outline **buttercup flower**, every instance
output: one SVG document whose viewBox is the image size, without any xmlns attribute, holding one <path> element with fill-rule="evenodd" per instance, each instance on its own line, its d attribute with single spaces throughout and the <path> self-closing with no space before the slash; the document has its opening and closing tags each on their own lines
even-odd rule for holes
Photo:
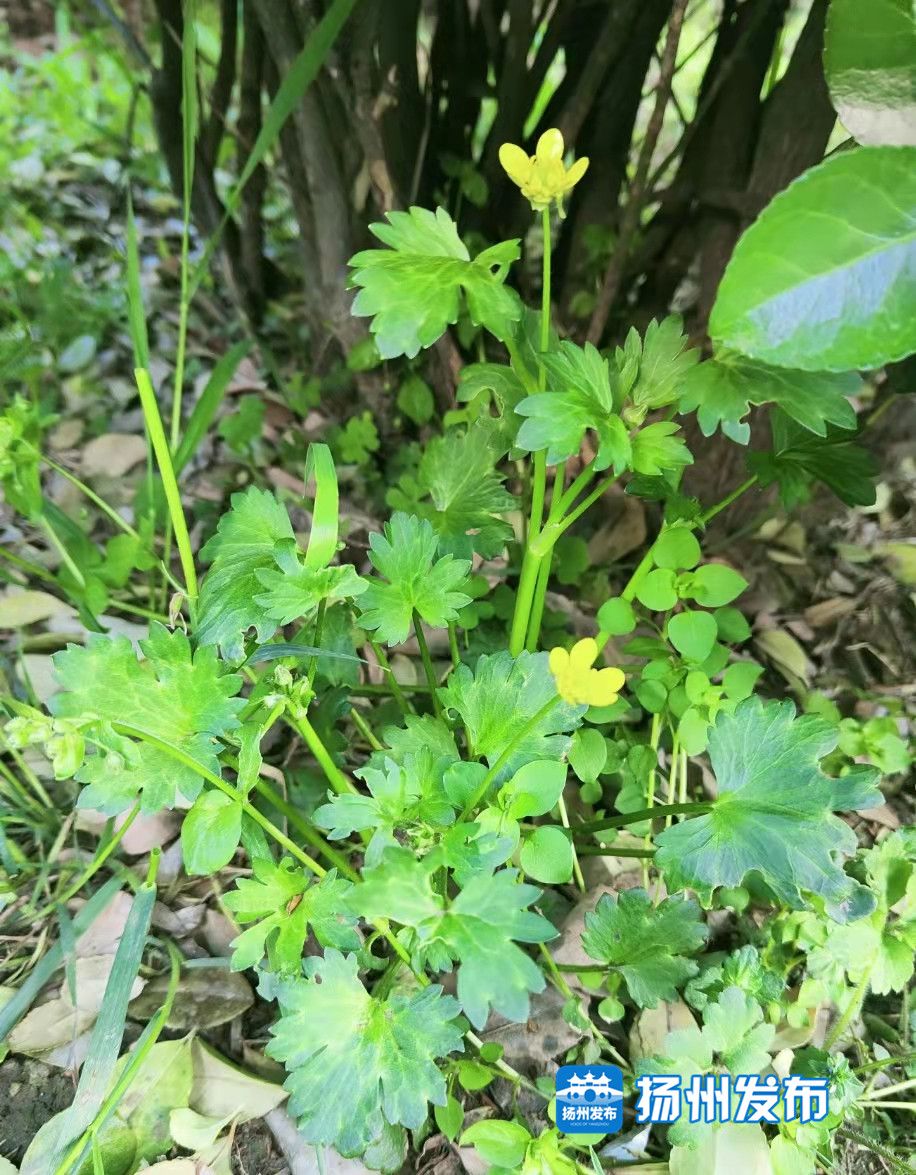
<svg viewBox="0 0 916 1175">
<path fill-rule="evenodd" d="M 535 155 L 530 157 L 520 146 L 508 143 L 502 145 L 499 152 L 500 163 L 513 182 L 518 185 L 535 210 L 545 209 L 554 201 L 560 202 L 586 172 L 589 161 L 587 157 L 579 158 L 567 169 L 563 162 L 564 144 L 561 132 L 554 128 L 546 131 L 539 137 Z"/>
<path fill-rule="evenodd" d="M 557 691 L 562 698 L 569 703 L 596 706 L 608 706 L 617 701 L 619 691 L 624 684 L 625 676 L 622 670 L 612 667 L 597 670 L 592 667 L 598 655 L 597 642 L 591 637 L 578 641 L 570 651 L 557 646 L 549 653 L 549 667 L 555 679 Z"/>
</svg>

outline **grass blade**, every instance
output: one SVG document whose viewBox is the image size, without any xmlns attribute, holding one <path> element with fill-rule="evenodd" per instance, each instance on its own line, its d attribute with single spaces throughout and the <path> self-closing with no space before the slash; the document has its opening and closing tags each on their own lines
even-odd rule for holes
<svg viewBox="0 0 916 1175">
<path fill-rule="evenodd" d="M 305 468 L 305 482 L 314 476 L 315 490 L 311 528 L 304 559 L 306 568 L 315 569 L 327 566 L 337 552 L 339 517 L 339 494 L 337 477 L 333 457 L 328 446 L 322 443 L 312 443 L 308 449 Z"/>
<path fill-rule="evenodd" d="M 223 396 L 241 361 L 251 350 L 252 342 L 243 341 L 230 348 L 215 365 L 208 381 L 189 418 L 180 444 L 173 458 L 175 473 L 177 477 L 193 456 L 214 418 Z"/>
</svg>

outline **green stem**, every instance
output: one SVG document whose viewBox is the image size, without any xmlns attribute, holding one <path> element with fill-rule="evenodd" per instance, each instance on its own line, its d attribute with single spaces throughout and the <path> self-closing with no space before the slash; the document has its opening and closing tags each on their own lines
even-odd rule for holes
<svg viewBox="0 0 916 1175">
<path fill-rule="evenodd" d="M 575 844 L 570 836 L 570 841 L 573 858 L 573 871 L 575 880 L 580 892 L 585 893 L 586 888 Z M 558 800 L 558 806 L 563 827 L 568 831 L 571 830 L 564 798 L 561 794 Z"/>
<path fill-rule="evenodd" d="M 287 720 L 292 727 L 303 738 L 331 786 L 339 794 L 359 794 L 358 790 L 345 774 L 338 768 L 321 739 L 305 715 L 295 717 L 287 714 Z"/>
<path fill-rule="evenodd" d="M 867 966 L 850 999 L 845 1010 L 832 1027 L 825 1040 L 823 1047 L 825 1052 L 829 1052 L 841 1037 L 861 1006 L 867 990 L 875 960 L 873 959 Z"/>
<path fill-rule="evenodd" d="M 546 602 L 546 594 L 549 581 L 553 553 L 552 548 L 540 562 L 531 605 L 525 647 L 528 652 L 535 652 L 537 648 L 541 625 Z"/>
<path fill-rule="evenodd" d="M 394 697 L 405 716 L 415 713 L 414 709 L 407 699 L 400 684 L 397 680 L 393 672 L 387 655 L 379 642 L 370 639 L 369 643 L 375 654 L 380 666 L 387 675 L 386 679 L 390 687 L 390 691 Z"/>
<path fill-rule="evenodd" d="M 472 814 L 518 745 L 550 712 L 561 700 L 558 695 L 553 695 L 508 742 L 499 756 L 484 777 L 459 818 L 463 822 Z"/>
<path fill-rule="evenodd" d="M 353 881 L 359 880 L 358 875 L 352 868 L 344 855 L 330 845 L 300 812 L 263 779 L 259 777 L 255 784 L 255 789 L 269 803 L 279 811 L 304 839 L 333 865 L 337 868 L 341 875 Z"/>
<path fill-rule="evenodd" d="M 596 458 L 593 458 L 582 470 L 570 485 L 561 498 L 559 509 L 560 516 L 564 516 L 572 506 L 579 494 L 593 479 L 595 475 L 594 466 Z"/>
<path fill-rule="evenodd" d="M 312 645 L 319 649 L 327 603 L 326 598 L 322 598 L 319 603 L 317 611 L 312 641 Z M 312 656 L 309 662 L 307 670 L 307 678 L 310 688 L 314 680 L 318 662 L 317 656 Z"/>
<path fill-rule="evenodd" d="M 858 1100 L 861 1102 L 884 1098 L 890 1095 L 902 1092 L 908 1089 L 916 1088 L 916 1078 L 910 1078 L 910 1079 L 888 1086 L 879 1089 L 875 1089 Z"/>
<path fill-rule="evenodd" d="M 373 750 L 380 751 L 385 751 L 384 746 L 375 735 L 368 723 L 360 713 L 357 707 L 351 705 L 350 716 Z"/>
<path fill-rule="evenodd" d="M 441 704 L 438 697 L 438 684 L 421 620 L 418 612 L 414 608 L 413 613 L 413 624 L 419 648 L 425 675 L 431 691 L 431 698 L 434 712 L 437 717 L 441 718 L 442 714 Z"/>
<path fill-rule="evenodd" d="M 525 645 L 529 619 L 540 568 L 541 559 L 533 554 L 530 547 L 526 547 L 523 557 L 522 567 L 516 594 L 515 607 L 509 641 L 509 651 L 514 656 L 519 656 Z"/>
<path fill-rule="evenodd" d="M 455 622 L 450 622 L 448 626 L 448 634 L 450 655 L 453 669 L 457 669 L 460 663 L 460 654 L 457 637 L 457 628 Z"/>
<path fill-rule="evenodd" d="M 699 516 L 694 525 L 697 526 L 704 525 L 734 502 L 740 496 L 757 483 L 759 476 L 755 474 L 747 479 L 717 503 Z"/>
<path fill-rule="evenodd" d="M 916 1061 L 916 1051 L 914 1051 L 878 1059 L 866 1063 L 854 1068 L 853 1071 L 856 1075 L 859 1075 L 898 1065 L 902 1066 L 914 1061 Z"/>
<path fill-rule="evenodd" d="M 86 585 L 84 576 L 73 560 L 62 541 L 45 515 L 41 514 L 39 518 L 39 524 L 45 533 L 64 564 L 70 572 L 79 587 L 85 589 Z"/>
<path fill-rule="evenodd" d="M 655 854 L 655 850 L 610 844 L 612 845 L 577 845 L 577 851 L 580 856 L 614 857 L 643 859 L 651 859 Z"/>
<path fill-rule="evenodd" d="M 662 816 L 682 814 L 699 814 L 709 812 L 713 806 L 711 802 L 691 802 L 683 804 L 659 805 L 595 821 L 577 824 L 573 828 L 574 834 L 591 835 L 609 829 L 619 828 L 648 819 Z"/>
<path fill-rule="evenodd" d="M 192 626 L 196 619 L 196 608 L 198 589 L 194 559 L 168 442 L 165 435 L 161 417 L 149 374 L 145 369 L 137 368 L 135 374 L 146 426 L 157 461 L 178 549 L 191 613 Z"/>
<path fill-rule="evenodd" d="M 655 756 L 649 776 L 649 785 L 647 799 L 649 809 L 655 808 L 655 791 L 657 772 L 657 756 L 661 725 L 660 714 L 653 714 L 651 726 L 650 744 Z M 643 887 L 647 889 L 649 880 L 647 859 L 642 866 Z M 646 833 L 644 840 L 644 849 L 648 851 L 651 847 L 651 830 Z M 669 795 L 668 799 L 669 805 L 674 798 Z"/>
</svg>

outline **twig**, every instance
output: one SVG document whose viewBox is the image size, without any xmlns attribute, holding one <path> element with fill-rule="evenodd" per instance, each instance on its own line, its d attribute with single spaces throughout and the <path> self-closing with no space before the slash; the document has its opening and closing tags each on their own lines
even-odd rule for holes
<svg viewBox="0 0 916 1175">
<path fill-rule="evenodd" d="M 594 344 L 598 343 L 604 332 L 611 308 L 618 292 L 647 194 L 649 170 L 654 152 L 663 124 L 665 111 L 669 100 L 676 63 L 677 51 L 688 0 L 674 0 L 662 60 L 654 106 L 641 147 L 632 189 L 624 211 L 618 242 L 609 262 L 588 330 L 588 340 Z"/>
</svg>

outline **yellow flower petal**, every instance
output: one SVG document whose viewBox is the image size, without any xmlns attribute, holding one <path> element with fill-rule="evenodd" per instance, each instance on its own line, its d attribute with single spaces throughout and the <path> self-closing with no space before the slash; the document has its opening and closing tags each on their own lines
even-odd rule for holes
<svg viewBox="0 0 916 1175">
<path fill-rule="evenodd" d="M 551 672 L 555 675 L 562 673 L 567 669 L 569 662 L 569 654 L 565 648 L 559 646 L 552 649 L 549 654 L 548 662 Z"/>
<path fill-rule="evenodd" d="M 589 637 L 578 641 L 570 651 L 570 669 L 578 675 L 584 675 L 588 673 L 597 657 L 598 651 L 597 644 L 594 638 Z"/>
<path fill-rule="evenodd" d="M 561 647 L 554 648 L 549 655 L 548 664 L 554 677 L 558 694 L 567 702 L 578 705 L 606 706 L 615 703 L 626 677 L 620 669 L 611 667 L 600 670 L 592 669 L 599 650 L 594 638 L 586 638 L 576 643 L 569 652 Z"/>
<path fill-rule="evenodd" d="M 565 150 L 562 133 L 557 128 L 552 128 L 545 131 L 538 140 L 536 151 L 536 161 L 547 163 L 553 161 L 561 161 Z"/>
<path fill-rule="evenodd" d="M 534 166 L 533 161 L 521 147 L 510 143 L 504 143 L 499 150 L 499 158 L 501 165 L 513 182 L 522 188 L 527 183 L 531 176 Z"/>
<path fill-rule="evenodd" d="M 621 670 L 617 668 L 611 667 L 596 671 L 592 670 L 592 679 L 590 685 L 588 703 L 593 706 L 609 706 L 618 700 L 619 691 L 625 682 L 625 676 Z"/>
<path fill-rule="evenodd" d="M 587 170 L 589 163 L 588 157 L 581 157 L 575 161 L 566 173 L 566 191 L 570 190 L 584 175 Z"/>
</svg>

